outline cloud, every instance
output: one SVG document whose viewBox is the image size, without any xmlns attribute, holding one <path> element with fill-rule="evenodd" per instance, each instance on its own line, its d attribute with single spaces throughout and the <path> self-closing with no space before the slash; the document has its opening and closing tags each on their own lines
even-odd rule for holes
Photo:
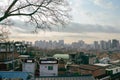
<svg viewBox="0 0 120 80">
<path fill-rule="evenodd" d="M 116 26 L 120 26 L 119 21 L 119 16 L 120 10 L 117 9 L 120 9 L 116 7 L 119 6 L 114 2 L 116 1 L 108 0 L 69 0 L 71 1 L 71 5 L 70 5 L 72 9 L 71 14 L 73 18 L 73 21 L 78 23 L 85 24 L 94 24 L 109 25 Z"/>
<path fill-rule="evenodd" d="M 112 1 L 108 0 L 93 0 L 94 4 L 95 4 L 103 8 L 109 9 L 113 9 L 116 8 L 114 4 L 113 5 Z"/>
<path fill-rule="evenodd" d="M 54 27 L 52 26 L 53 29 L 51 30 L 57 32 L 59 31 L 60 32 L 75 33 L 87 33 L 85 32 L 89 33 L 87 32 L 102 33 L 120 33 L 120 28 L 112 25 L 111 24 L 109 25 L 98 24 L 94 23 L 95 24 L 83 23 L 78 23 L 72 22 L 68 25 L 65 25 L 65 28 L 56 26 L 57 27 Z M 24 34 L 22 33 L 27 34 L 31 34 L 31 31 L 34 31 L 35 27 L 34 25 L 28 25 L 23 21 L 25 20 L 15 19 L 16 20 L 11 19 L 11 22 L 13 22 L 13 26 L 11 28 L 10 26 L 11 33 L 15 34 L 19 34 L 21 33 Z M 95 16 L 93 14 L 87 13 L 85 14 L 89 16 Z M 105 18 L 105 15 L 101 15 L 101 16 L 104 16 Z M 98 18 L 100 15 L 98 16 L 96 17 Z M 41 29 L 40 32 L 42 32 Z M 113 19 L 112 21 L 114 22 Z M 115 23 L 114 25 L 116 25 Z M 47 30 L 46 31 L 47 33 Z"/>
<path fill-rule="evenodd" d="M 55 32 L 59 32 L 63 33 L 61 32 L 68 33 L 120 33 L 120 28 L 115 26 L 104 25 L 96 24 L 83 24 L 71 22 L 70 24 L 63 26 L 65 27 L 59 27 L 57 26 L 53 27 L 52 25 L 52 30 L 50 31 Z M 34 30 L 34 27 L 32 26 L 23 25 L 24 22 L 20 21 L 22 22 L 19 21 L 16 21 L 14 27 L 10 27 L 12 28 L 10 29 L 12 34 L 21 34 L 22 33 L 23 34 L 32 35 L 31 31 Z M 50 34 L 46 34 L 47 32 L 50 33 L 50 32 L 46 30 L 45 32 L 43 31 L 41 29 L 39 33 L 43 35 L 44 35 L 44 32 L 47 36 L 48 35 Z M 59 35 L 61 35 L 60 33 Z"/>
<path fill-rule="evenodd" d="M 21 41 L 20 40 L 32 41 L 32 42 L 36 40 L 61 40 L 61 39 L 66 41 L 68 43 L 79 40 L 84 40 L 88 42 L 91 42 L 95 40 L 105 40 L 116 38 L 116 39 L 120 38 L 118 35 L 120 34 L 120 29 L 119 27 L 109 26 L 101 25 L 95 24 L 97 25 L 88 24 L 72 23 L 70 24 L 65 26 L 65 28 L 63 27 L 53 27 L 52 31 L 48 31 L 44 32 L 45 31 L 40 31 L 38 34 L 24 33 L 25 32 L 23 28 L 24 27 L 14 27 L 14 29 L 11 29 L 13 32 L 10 37 L 11 41 L 12 39 L 17 40 Z"/>
<path fill-rule="evenodd" d="M 116 39 L 120 39 L 119 33 L 101 33 L 89 32 L 79 33 L 65 32 L 57 32 L 54 31 L 50 32 L 36 34 L 18 34 L 16 37 L 16 34 L 11 36 L 10 38 L 12 41 L 12 39 L 16 41 L 16 40 L 20 41 L 24 40 L 28 41 L 32 41 L 32 42 L 36 40 L 54 40 L 52 41 L 57 40 L 65 40 L 66 43 L 69 43 L 80 40 L 84 40 L 85 42 L 90 43 L 96 40 L 101 40 Z"/>
<path fill-rule="evenodd" d="M 76 23 L 72 23 L 70 24 L 65 26 L 65 28 L 63 28 L 59 29 L 60 32 L 64 32 L 77 33 L 84 33 L 88 32 L 101 33 L 120 33 L 120 28 L 118 27 L 110 26 L 106 25 L 102 25 L 96 24 L 97 25 L 91 24 L 84 24 Z M 54 29 L 54 31 L 57 31 L 57 29 Z"/>
</svg>

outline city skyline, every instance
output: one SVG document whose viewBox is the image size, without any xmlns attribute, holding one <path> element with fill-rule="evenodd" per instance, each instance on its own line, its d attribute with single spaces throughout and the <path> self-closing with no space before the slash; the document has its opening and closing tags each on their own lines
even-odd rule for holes
<svg viewBox="0 0 120 80">
<path fill-rule="evenodd" d="M 63 45 L 64 44 L 70 45 L 75 43 L 75 44 L 80 42 L 81 44 L 81 42 L 85 44 L 91 45 L 95 45 L 97 42 L 97 44 L 101 44 L 101 42 L 105 43 L 103 42 L 107 43 L 106 42 L 110 43 L 114 42 L 114 40 L 118 42 L 119 45 L 120 43 L 119 44 L 120 40 L 116 39 L 102 40 L 97 41 L 97 40 L 90 42 L 92 43 L 87 43 L 86 41 L 82 40 L 74 41 L 70 43 L 66 43 L 65 41 L 61 39 L 62 40 L 37 40 L 33 42 L 29 41 L 22 40 L 21 42 L 28 44 L 32 44 L 31 45 L 33 44 L 34 46 L 36 42 L 49 43 L 47 44 L 52 43 L 61 43 L 61 41 Z M 79 44 L 78 43 L 78 45 L 79 45 Z"/>
<path fill-rule="evenodd" d="M 33 46 L 43 49 L 70 49 L 83 50 L 81 49 L 88 50 L 99 50 L 103 51 L 106 50 L 110 51 L 115 50 L 120 50 L 120 40 L 114 39 L 110 40 L 106 40 L 108 41 L 103 40 L 99 41 L 94 41 L 93 43 L 89 44 L 82 40 L 76 41 L 78 42 L 72 42 L 71 44 L 67 44 L 63 41 L 65 40 L 52 41 L 52 40 L 47 41 L 45 40 L 38 40 L 34 42 Z"/>
<path fill-rule="evenodd" d="M 119 17 L 120 11 L 120 7 L 119 3 L 120 1 L 118 0 L 68 0 L 69 3 L 72 11 L 70 13 L 72 17 L 71 23 L 70 24 L 65 26 L 66 27 L 61 27 L 53 28 L 52 31 L 46 30 L 45 32 L 41 30 L 40 30 L 38 34 L 34 34 L 30 32 L 34 29 L 32 28 L 34 27 L 23 24 L 23 21 L 25 20 L 20 20 L 16 18 L 16 19 L 12 21 L 15 23 L 14 26 L 8 27 L 11 33 L 10 38 L 10 40 L 25 40 L 34 42 L 36 40 L 40 40 L 38 39 L 45 40 L 59 40 L 64 39 L 66 43 L 70 43 L 75 41 L 82 40 L 87 41 L 85 42 L 90 43 L 93 41 L 99 40 L 120 39 L 120 27 L 119 29 L 120 23 L 119 24 L 120 19 L 120 15 Z M 2 1 L 0 1 L 0 5 L 2 6 Z M 5 2 L 6 4 L 6 1 Z"/>
</svg>

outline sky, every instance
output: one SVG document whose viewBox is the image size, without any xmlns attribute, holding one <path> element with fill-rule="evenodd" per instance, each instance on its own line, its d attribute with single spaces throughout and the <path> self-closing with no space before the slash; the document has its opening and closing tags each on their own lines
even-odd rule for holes
<svg viewBox="0 0 120 80">
<path fill-rule="evenodd" d="M 72 17 L 72 19 L 70 23 L 63 28 L 64 27 L 59 27 L 50 31 L 41 31 L 37 34 L 30 33 L 29 29 L 30 28 L 23 24 L 22 23 L 21 25 L 22 21 L 19 21 L 19 19 L 15 21 L 15 27 L 9 27 L 11 30 L 10 40 L 24 40 L 28 41 L 43 40 L 65 40 L 66 43 L 69 43 L 80 40 L 84 40 L 87 43 L 92 43 L 92 42 L 97 40 L 98 41 L 103 40 L 116 39 L 120 40 L 120 15 L 120 0 L 68 0 L 70 4 L 71 9 L 70 13 Z M 25 30 L 24 27 L 27 27 Z"/>
</svg>

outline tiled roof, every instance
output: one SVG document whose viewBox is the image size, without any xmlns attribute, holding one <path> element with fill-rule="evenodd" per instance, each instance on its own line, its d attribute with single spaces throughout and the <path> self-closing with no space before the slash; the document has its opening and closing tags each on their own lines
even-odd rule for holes
<svg viewBox="0 0 120 80">
<path fill-rule="evenodd" d="M 70 65 L 67 67 L 71 66 L 69 67 L 77 67 L 81 69 L 89 70 L 93 71 L 99 69 L 103 68 L 102 67 L 95 65 L 87 65 L 82 64 L 78 65 Z"/>
<path fill-rule="evenodd" d="M 88 75 L 89 76 L 68 76 L 64 77 L 66 76 L 62 77 L 63 76 L 59 77 L 40 77 L 35 79 L 38 80 L 94 80 L 96 79 L 92 76 Z"/>
</svg>

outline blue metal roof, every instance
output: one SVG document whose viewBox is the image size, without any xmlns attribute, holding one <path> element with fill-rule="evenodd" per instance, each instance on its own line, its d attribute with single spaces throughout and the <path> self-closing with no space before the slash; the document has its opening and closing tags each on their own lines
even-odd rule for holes
<svg viewBox="0 0 120 80">
<path fill-rule="evenodd" d="M 0 77 L 3 78 L 10 78 L 11 79 L 16 78 L 20 78 L 24 80 L 28 80 L 27 79 L 29 75 L 27 72 L 12 72 L 4 71 L 0 71 Z"/>
</svg>

